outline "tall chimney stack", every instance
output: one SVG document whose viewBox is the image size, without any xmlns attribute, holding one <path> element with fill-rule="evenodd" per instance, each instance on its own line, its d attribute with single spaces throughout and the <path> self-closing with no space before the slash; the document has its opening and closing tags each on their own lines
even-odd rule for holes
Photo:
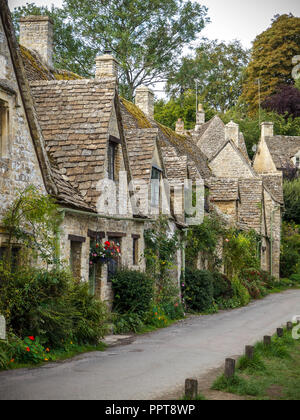
<svg viewBox="0 0 300 420">
<path fill-rule="evenodd" d="M 20 44 L 25 47 L 36 52 L 41 58 L 44 63 L 50 67 L 53 67 L 53 21 L 47 16 L 28 16 L 20 19 Z"/>
<path fill-rule="evenodd" d="M 273 137 L 274 135 L 274 123 L 272 122 L 262 122 L 261 125 L 261 138 L 263 139 L 267 137 Z"/>
<path fill-rule="evenodd" d="M 196 122 L 195 131 L 199 131 L 201 127 L 205 122 L 205 112 L 202 104 L 199 104 L 196 116 Z"/>
<path fill-rule="evenodd" d="M 115 57 L 113 56 L 111 51 L 106 51 L 105 50 L 104 55 L 96 57 L 96 70 L 95 77 L 98 78 L 113 77 L 118 78 L 118 68 L 119 64 Z"/>
<path fill-rule="evenodd" d="M 135 103 L 148 117 L 153 118 L 154 118 L 154 92 L 146 86 L 142 85 L 143 86 L 139 86 L 136 90 Z"/>
<path fill-rule="evenodd" d="M 183 121 L 180 117 L 176 123 L 175 133 L 176 132 L 178 134 L 184 135 L 185 133 L 184 121 Z"/>
</svg>

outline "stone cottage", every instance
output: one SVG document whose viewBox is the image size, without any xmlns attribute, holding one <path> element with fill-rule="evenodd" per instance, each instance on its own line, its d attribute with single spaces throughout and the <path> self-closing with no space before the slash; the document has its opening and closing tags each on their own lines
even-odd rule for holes
<svg viewBox="0 0 300 420">
<path fill-rule="evenodd" d="M 253 165 L 249 158 L 243 135 L 240 131 L 239 126 L 231 121 L 226 126 L 218 116 L 205 123 L 205 114 L 201 104 L 197 113 L 197 119 L 195 129 L 190 133 L 194 142 L 207 158 L 212 177 L 207 181 L 210 188 L 210 201 L 224 214 L 228 215 L 238 228 L 242 230 L 254 229 L 261 238 L 261 267 L 278 278 L 280 274 L 280 257 L 281 225 L 283 201 L 282 173 L 271 174 L 258 170 L 257 165 Z M 186 133 L 182 120 L 177 123 L 176 132 Z M 269 123 L 262 123 L 262 136 L 264 136 L 265 128 Z"/>
<path fill-rule="evenodd" d="M 161 212 L 162 199 L 168 194 L 164 181 L 168 179 L 183 185 L 186 179 L 202 181 L 211 175 L 206 159 L 189 137 L 179 135 L 154 121 L 153 94 L 148 88 L 141 87 L 138 91 L 135 105 L 118 96 L 118 63 L 109 53 L 97 58 L 95 78 L 87 80 L 67 71 L 52 69 L 52 46 L 53 24 L 48 17 L 32 16 L 20 19 L 20 46 L 16 40 L 6 0 L 0 0 L 1 10 L 0 33 L 0 53 L 1 145 L 0 166 L 1 170 L 0 189 L 1 196 L 0 209 L 1 215 L 13 200 L 17 191 L 33 183 L 42 192 L 52 195 L 57 201 L 61 215 L 61 231 L 58 239 L 61 259 L 69 264 L 76 279 L 90 282 L 91 289 L 101 300 L 112 301 L 110 280 L 118 265 L 144 270 L 144 233 Z M 93 242 L 106 240 L 113 241 L 120 244 L 121 258 L 109 265 L 90 266 L 90 249 Z M 185 219 L 182 213 L 175 214 L 174 200 L 169 216 L 170 230 L 185 228 Z M 142 194 L 143 190 L 149 193 L 149 209 L 145 210 L 139 200 L 131 200 Z M 179 282 L 183 262 L 181 250 L 177 256 L 177 277 Z M 3 228 L 0 232 L 0 248 L 4 250 L 7 238 Z"/>
</svg>

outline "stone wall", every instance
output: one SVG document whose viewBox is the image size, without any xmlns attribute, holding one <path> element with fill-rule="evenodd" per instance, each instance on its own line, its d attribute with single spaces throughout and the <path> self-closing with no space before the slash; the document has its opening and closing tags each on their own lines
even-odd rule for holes
<svg viewBox="0 0 300 420">
<path fill-rule="evenodd" d="M 121 266 L 145 271 L 145 262 L 143 257 L 144 249 L 144 222 L 129 220 L 117 220 L 78 214 L 67 211 L 61 225 L 60 244 L 61 259 L 66 265 L 70 265 L 71 242 L 68 235 L 73 235 L 83 238 L 81 253 L 81 281 L 89 282 L 90 268 L 90 263 L 89 256 L 91 240 L 89 234 L 89 230 L 94 232 L 103 233 L 103 243 L 111 237 L 120 234 L 120 238 L 121 252 Z M 103 265 L 96 275 L 96 283 L 95 292 L 98 297 L 111 304 L 112 300 L 112 292 L 111 285 L 107 280 L 107 266 Z M 132 235 L 139 235 L 138 248 L 138 256 L 139 266 L 133 266 L 133 240 Z"/>
<path fill-rule="evenodd" d="M 4 66 L 0 65 L 1 70 L 0 91 L 0 99 L 7 103 L 9 111 L 9 128 L 5 154 L 0 157 L 0 217 L 15 198 L 17 190 L 23 190 L 28 185 L 33 184 L 43 192 L 45 191 L 42 175 L 35 151 L 28 125 L 24 109 L 12 63 L 10 53 L 1 20 L 0 21 L 0 61 Z M 0 245 L 5 240 L 4 236 L 0 234 Z"/>
<path fill-rule="evenodd" d="M 212 169 L 213 173 L 216 177 L 233 178 L 254 178 L 254 174 L 250 167 L 239 153 L 234 149 L 229 142 L 218 155 L 211 161 L 209 165 Z"/>
</svg>

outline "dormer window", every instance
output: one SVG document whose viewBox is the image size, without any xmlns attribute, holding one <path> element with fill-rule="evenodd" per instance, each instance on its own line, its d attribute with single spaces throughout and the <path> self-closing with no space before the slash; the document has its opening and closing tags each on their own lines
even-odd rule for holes
<svg viewBox="0 0 300 420">
<path fill-rule="evenodd" d="M 7 151 L 8 140 L 9 130 L 9 112 L 8 103 L 2 100 L 0 100 L 0 158 L 2 158 L 6 157 Z"/>
<path fill-rule="evenodd" d="M 118 145 L 122 142 L 114 136 L 110 136 L 108 146 L 108 179 L 115 181 L 117 177 L 116 170 L 116 163 L 117 159 Z"/>
<path fill-rule="evenodd" d="M 151 182 L 151 206 L 157 208 L 159 207 L 160 201 L 160 184 L 162 171 L 158 168 L 154 166 L 152 167 Z"/>
</svg>

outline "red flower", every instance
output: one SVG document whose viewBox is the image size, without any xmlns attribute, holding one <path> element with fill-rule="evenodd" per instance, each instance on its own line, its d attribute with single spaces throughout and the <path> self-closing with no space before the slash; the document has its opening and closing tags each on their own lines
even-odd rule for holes
<svg viewBox="0 0 300 420">
<path fill-rule="evenodd" d="M 26 349 L 27 352 L 30 352 L 30 348 L 28 346 Z"/>
<path fill-rule="evenodd" d="M 36 340 L 35 339 L 34 336 L 29 336 L 28 338 L 32 341 Z"/>
<path fill-rule="evenodd" d="M 110 245 L 111 245 L 109 241 L 106 241 L 105 244 L 106 245 L 110 247 Z"/>
<path fill-rule="evenodd" d="M 96 248 L 99 248 L 99 244 L 96 244 Z"/>
</svg>

